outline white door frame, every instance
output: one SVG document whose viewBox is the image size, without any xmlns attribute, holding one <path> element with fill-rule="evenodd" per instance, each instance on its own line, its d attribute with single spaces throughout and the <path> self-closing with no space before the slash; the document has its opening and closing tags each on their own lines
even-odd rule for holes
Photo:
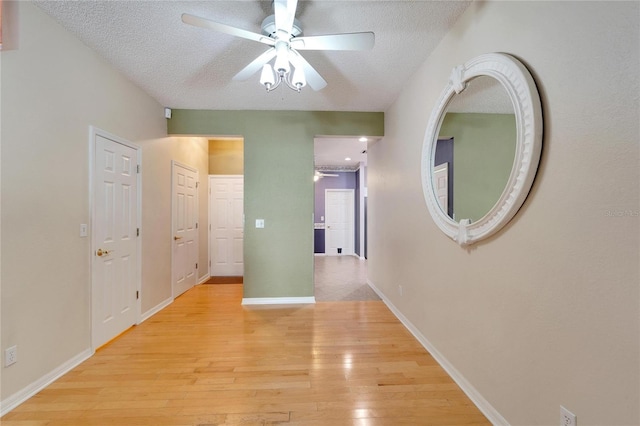
<svg viewBox="0 0 640 426">
<path fill-rule="evenodd" d="M 142 164 L 142 151 L 139 146 L 94 126 L 89 126 L 89 199 L 91 216 L 89 225 L 91 238 L 89 261 L 90 272 L 91 276 L 90 301 L 91 323 L 91 343 L 92 351 L 96 351 L 96 340 L 94 298 L 99 297 L 95 288 L 96 283 L 93 275 L 94 271 L 93 264 L 96 245 L 94 228 L 95 222 L 95 196 L 94 192 L 95 178 L 95 173 L 96 137 L 99 136 L 106 138 L 135 150 L 137 158 L 136 158 L 138 166 Z M 136 267 L 136 290 L 138 295 L 135 307 L 135 325 L 140 324 L 141 320 L 141 309 L 142 291 L 141 287 L 142 265 L 142 236 L 136 238 L 136 253 L 138 261 Z M 141 171 L 139 168 L 136 181 L 137 187 L 137 227 L 142 234 L 142 211 L 141 204 L 142 196 Z"/>
<path fill-rule="evenodd" d="M 174 228 L 175 221 L 173 204 L 174 202 L 173 198 L 174 184 L 173 179 L 174 171 L 174 167 L 177 166 L 181 167 L 197 174 L 195 209 L 197 217 L 196 224 L 196 228 L 199 228 L 199 182 L 200 178 L 199 174 L 199 170 L 191 166 L 186 165 L 175 160 L 171 160 L 171 218 L 170 240 L 171 248 L 171 283 L 172 299 L 177 298 L 174 286 L 175 281 L 174 258 L 174 236 L 176 231 Z M 195 250 L 198 260 L 199 258 L 199 229 L 196 233 L 195 242 Z M 196 276 L 194 286 L 199 283 L 199 278 L 198 273 L 200 268 L 198 267 L 195 272 Z"/>
<path fill-rule="evenodd" d="M 342 255 L 355 255 L 355 189 L 325 189 L 325 224 L 328 224 L 327 217 L 327 197 L 329 192 L 335 192 L 350 193 L 351 197 L 349 198 L 350 206 L 352 214 L 350 217 L 350 223 L 349 227 L 351 232 L 351 251 L 348 253 L 342 253 Z M 329 256 L 328 249 L 328 233 L 326 228 L 325 230 L 325 254 Z"/>
<path fill-rule="evenodd" d="M 208 205 L 208 242 L 207 246 L 208 250 L 209 276 L 212 276 L 211 272 L 213 267 L 212 250 L 212 228 L 214 209 L 212 209 L 212 184 L 215 179 L 220 179 L 237 178 L 243 180 L 243 195 L 244 193 L 244 174 L 238 174 L 236 175 L 208 175 L 209 182 Z M 243 238 L 244 236 L 244 207 L 243 209 L 242 215 L 243 229 Z M 244 274 L 244 258 L 243 260 L 243 276 Z M 244 237 L 243 239 L 243 246 L 244 244 Z"/>
</svg>

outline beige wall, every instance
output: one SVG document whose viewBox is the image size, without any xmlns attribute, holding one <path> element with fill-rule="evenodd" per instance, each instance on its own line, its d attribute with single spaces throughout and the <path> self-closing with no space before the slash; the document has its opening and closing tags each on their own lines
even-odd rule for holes
<svg viewBox="0 0 640 426">
<path fill-rule="evenodd" d="M 209 139 L 209 174 L 222 175 L 242 175 L 244 172 L 244 159 L 243 138 L 216 138 L 214 139 Z"/>
<path fill-rule="evenodd" d="M 207 175 L 207 140 L 203 138 L 170 138 L 166 136 L 166 121 L 163 117 L 163 107 L 110 67 L 92 51 L 63 29 L 31 3 L 19 2 L 19 42 L 16 49 L 2 52 L 2 82 L 1 229 L 2 237 L 1 292 L 1 349 L 18 344 L 18 364 L 1 369 L 2 401 L 24 389 L 75 356 L 90 348 L 90 238 L 79 238 L 79 224 L 90 223 L 89 188 L 89 125 L 96 126 L 142 147 L 142 313 L 171 298 L 170 277 L 170 171 L 172 159 L 198 168 L 201 178 Z M 200 188 L 200 223 L 206 223 L 206 178 Z M 207 265 L 206 225 L 201 228 L 200 263 Z"/>
<path fill-rule="evenodd" d="M 369 150 L 369 279 L 505 420 L 514 425 L 558 425 L 560 404 L 577 413 L 579 425 L 640 425 L 639 288 L 639 105 L 639 2 L 474 2 L 425 63 L 385 115 L 386 137 Z M 511 53 L 526 63 L 539 84 L 545 120 L 543 152 L 537 179 L 526 203 L 510 224 L 490 240 L 464 250 L 441 233 L 431 219 L 424 202 L 420 177 L 420 160 L 425 128 L 431 111 L 454 66 L 487 51 Z M 401 297 L 397 288 L 400 283 L 405 288 Z"/>
</svg>

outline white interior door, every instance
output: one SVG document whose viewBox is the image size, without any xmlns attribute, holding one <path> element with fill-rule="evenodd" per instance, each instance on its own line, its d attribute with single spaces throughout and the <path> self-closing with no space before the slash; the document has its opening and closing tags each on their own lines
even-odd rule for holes
<svg viewBox="0 0 640 426">
<path fill-rule="evenodd" d="M 439 204 L 443 212 L 447 213 L 448 211 L 448 164 L 446 162 L 434 167 L 433 175 L 435 184 L 435 194 Z"/>
<path fill-rule="evenodd" d="M 195 285 L 197 280 L 198 260 L 198 196 L 197 192 L 198 182 L 198 171 L 173 161 L 172 166 L 172 285 L 174 298 L 180 295 Z"/>
<path fill-rule="evenodd" d="M 243 246 L 244 212 L 243 204 L 244 176 L 210 176 L 209 188 L 210 192 L 210 203 L 209 207 L 210 215 L 210 276 L 243 276 Z"/>
<path fill-rule="evenodd" d="M 136 323 L 138 309 L 137 302 L 139 282 L 138 219 L 139 206 L 138 191 L 138 148 L 119 142 L 115 138 L 95 129 L 93 133 L 94 147 L 93 182 L 92 255 L 92 344 L 95 349 L 104 344 Z"/>
<path fill-rule="evenodd" d="M 355 191 L 352 189 L 325 189 L 325 252 L 329 255 L 350 255 L 354 254 L 354 242 L 355 238 L 354 225 L 355 220 L 354 211 L 354 205 Z"/>
</svg>

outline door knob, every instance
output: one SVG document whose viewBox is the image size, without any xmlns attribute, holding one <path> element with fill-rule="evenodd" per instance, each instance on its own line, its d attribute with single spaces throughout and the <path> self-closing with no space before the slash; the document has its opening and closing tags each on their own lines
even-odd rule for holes
<svg viewBox="0 0 640 426">
<path fill-rule="evenodd" d="M 174 240 L 179 240 L 183 238 L 182 236 L 174 236 Z"/>
<path fill-rule="evenodd" d="M 99 257 L 106 256 L 113 252 L 113 250 L 107 250 L 99 249 L 96 251 L 96 255 Z"/>
</svg>

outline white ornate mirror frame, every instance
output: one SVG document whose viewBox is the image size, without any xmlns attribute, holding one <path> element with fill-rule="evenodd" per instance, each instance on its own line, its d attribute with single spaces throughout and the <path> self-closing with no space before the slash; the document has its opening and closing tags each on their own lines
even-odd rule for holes
<svg viewBox="0 0 640 426">
<path fill-rule="evenodd" d="M 495 233 L 510 221 L 522 205 L 528 194 L 536 174 L 541 152 L 543 126 L 540 99 L 535 83 L 530 73 L 522 63 L 510 55 L 499 53 L 491 53 L 479 56 L 453 69 L 448 83 L 441 95 L 430 117 L 423 142 L 422 163 L 421 167 L 423 191 L 428 209 L 438 227 L 447 235 L 462 246 L 472 244 Z M 516 128 L 516 148 L 513 166 L 504 190 L 493 208 L 480 219 L 472 223 L 465 219 L 457 222 L 450 218 L 440 207 L 434 191 L 433 169 L 436 146 L 440 128 L 448 106 L 454 96 L 465 90 L 467 82 L 478 76 L 491 76 L 502 84 L 512 102 L 515 114 Z"/>
</svg>

